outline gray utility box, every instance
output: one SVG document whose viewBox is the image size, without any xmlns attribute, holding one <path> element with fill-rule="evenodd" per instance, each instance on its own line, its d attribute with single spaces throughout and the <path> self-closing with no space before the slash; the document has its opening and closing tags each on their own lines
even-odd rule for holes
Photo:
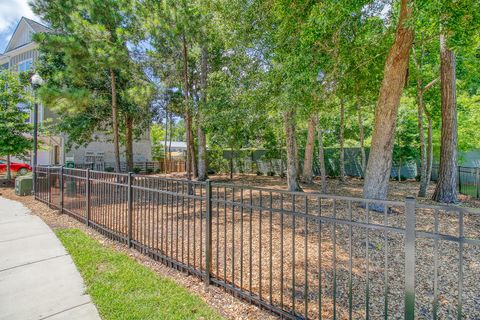
<svg viewBox="0 0 480 320">
<path fill-rule="evenodd" d="M 27 175 L 25 176 L 18 176 L 15 180 L 15 191 L 16 195 L 23 196 L 30 195 L 32 194 L 33 186 L 33 176 L 31 175 Z"/>
</svg>

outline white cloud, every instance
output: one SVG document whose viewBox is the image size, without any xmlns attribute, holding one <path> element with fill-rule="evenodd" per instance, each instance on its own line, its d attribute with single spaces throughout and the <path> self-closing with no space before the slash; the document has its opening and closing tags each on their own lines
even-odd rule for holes
<svg viewBox="0 0 480 320">
<path fill-rule="evenodd" d="M 9 41 L 16 26 L 22 16 L 41 22 L 41 21 L 32 11 L 28 3 L 29 0 L 0 0 L 0 52 L 1 54 Z"/>
<path fill-rule="evenodd" d="M 28 0 L 0 0 L 0 34 L 5 33 L 11 31 L 15 27 L 19 20 L 23 16 L 37 21 L 41 21 L 32 11 L 28 3 Z"/>
</svg>

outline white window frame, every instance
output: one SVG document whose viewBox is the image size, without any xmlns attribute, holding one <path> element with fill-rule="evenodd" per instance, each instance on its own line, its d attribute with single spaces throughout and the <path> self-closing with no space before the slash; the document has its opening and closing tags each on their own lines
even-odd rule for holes
<svg viewBox="0 0 480 320">
<path fill-rule="evenodd" d="M 28 71 L 32 69 L 33 63 L 33 58 L 28 58 L 30 59 L 26 59 L 21 61 L 17 63 L 17 71 Z M 20 66 L 25 63 L 27 62 L 30 61 L 30 68 L 27 70 L 20 70 Z"/>
</svg>

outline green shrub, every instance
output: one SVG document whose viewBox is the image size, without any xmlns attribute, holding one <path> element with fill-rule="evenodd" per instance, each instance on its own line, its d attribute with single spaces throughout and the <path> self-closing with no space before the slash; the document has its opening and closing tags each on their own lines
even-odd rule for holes
<svg viewBox="0 0 480 320">
<path fill-rule="evenodd" d="M 106 172 L 114 172 L 114 168 L 112 167 L 107 167 L 103 170 Z"/>
<path fill-rule="evenodd" d="M 154 169 L 152 168 L 147 168 L 146 170 L 146 174 L 152 174 L 154 171 Z"/>
<path fill-rule="evenodd" d="M 137 167 L 135 167 L 134 166 L 133 171 L 135 174 L 139 174 L 141 172 L 141 168 Z"/>
</svg>

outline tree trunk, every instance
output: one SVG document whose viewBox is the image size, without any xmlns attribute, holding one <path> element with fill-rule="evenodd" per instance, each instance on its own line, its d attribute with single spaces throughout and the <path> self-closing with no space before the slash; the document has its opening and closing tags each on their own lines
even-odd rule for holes
<svg viewBox="0 0 480 320">
<path fill-rule="evenodd" d="M 11 162 L 10 155 L 7 155 L 6 172 L 6 178 L 7 180 L 11 180 L 12 179 L 11 172 Z"/>
<path fill-rule="evenodd" d="M 126 160 L 126 171 L 128 172 L 132 172 L 133 170 L 134 163 L 133 158 L 133 120 L 131 116 L 126 116 L 126 142 L 125 148 Z"/>
<path fill-rule="evenodd" d="M 442 117 L 441 140 L 440 160 L 438 181 L 436 187 L 433 197 L 435 201 L 446 203 L 457 203 L 457 121 L 456 98 L 456 92 L 455 57 L 453 52 L 447 46 L 445 37 L 441 34 L 440 39 L 441 78 L 441 101 Z"/>
<path fill-rule="evenodd" d="M 191 129 L 190 138 L 190 146 L 191 162 L 192 174 L 193 178 L 197 178 L 198 176 L 197 158 L 196 156 L 194 140 L 194 131 L 192 127 Z M 193 126 L 193 121 L 191 121 L 191 127 Z"/>
<path fill-rule="evenodd" d="M 426 175 L 427 186 L 427 188 L 430 183 L 433 163 L 433 140 L 432 136 L 433 132 L 432 123 L 432 119 L 430 116 L 426 116 L 428 117 L 428 138 L 427 145 L 428 143 L 427 150 L 427 177 Z"/>
<path fill-rule="evenodd" d="M 198 116 L 197 134 L 198 138 L 198 180 L 204 181 L 208 178 L 207 167 L 207 157 L 206 140 L 206 136 L 203 127 L 203 117 L 202 115 L 205 111 L 207 100 L 206 92 L 207 86 L 207 74 L 208 70 L 207 61 L 207 48 L 204 46 L 202 46 L 201 53 L 201 75 L 200 82 L 202 93 L 202 103 L 201 107 L 204 107 L 199 109 Z"/>
<path fill-rule="evenodd" d="M 422 82 L 419 77 L 417 80 L 417 103 L 418 123 L 418 127 L 420 147 L 420 158 L 421 162 L 420 175 L 420 186 L 418 194 L 419 197 L 425 197 L 428 185 L 427 178 L 427 153 L 424 129 L 423 125 L 424 105 Z"/>
<path fill-rule="evenodd" d="M 295 133 L 295 113 L 292 109 L 284 113 L 284 121 L 286 136 L 287 160 L 287 183 L 289 191 L 302 191 L 298 181 L 298 168 L 296 155 L 297 153 L 297 147 Z"/>
<path fill-rule="evenodd" d="M 168 163 L 169 168 L 168 170 L 169 172 L 172 171 L 172 154 L 171 149 L 173 134 L 173 114 L 174 113 L 170 112 L 169 129 L 170 134 L 169 135 L 169 140 L 168 151 L 169 149 L 168 156 Z M 176 169 L 175 170 L 176 172 Z"/>
<path fill-rule="evenodd" d="M 384 76 L 380 90 L 375 113 L 375 121 L 370 154 L 367 167 L 363 192 L 365 198 L 382 199 L 387 199 L 388 187 L 392 163 L 392 155 L 397 114 L 400 100 L 406 80 L 410 50 L 412 46 L 413 36 L 413 30 L 405 25 L 406 21 L 411 17 L 411 9 L 408 0 L 402 0 L 400 7 L 400 15 L 394 43 L 393 43 L 388 55 L 384 68 Z"/>
<path fill-rule="evenodd" d="M 163 160 L 164 166 L 164 172 L 165 174 L 168 172 L 167 165 L 168 159 L 167 161 L 168 153 L 169 149 L 166 148 L 168 148 L 167 144 L 168 134 L 168 125 L 169 119 L 168 110 L 166 110 L 165 124 L 165 128 L 164 147 L 164 156 Z"/>
<path fill-rule="evenodd" d="M 318 137 L 319 147 L 318 158 L 320 167 L 321 181 L 321 193 L 325 194 L 328 192 L 327 191 L 326 170 L 324 152 L 323 137 L 323 133 L 321 128 L 319 126 L 318 131 Z"/>
<path fill-rule="evenodd" d="M 345 113 L 344 102 L 345 101 L 341 100 L 340 107 L 340 130 L 339 135 L 340 153 L 339 157 L 340 173 L 340 178 L 343 183 L 345 180 L 345 163 L 344 158 L 345 154 L 344 147 L 344 137 L 345 117 Z"/>
<path fill-rule="evenodd" d="M 305 151 L 303 170 L 302 178 L 304 183 L 312 184 L 313 175 L 313 161 L 315 141 L 315 133 L 318 120 L 317 116 L 314 112 L 310 117 L 308 124 L 307 141 Z"/>
<path fill-rule="evenodd" d="M 424 38 L 422 33 L 421 46 L 420 61 L 417 60 L 417 57 L 414 50 L 413 60 L 417 70 L 416 90 L 417 92 L 417 123 L 419 136 L 420 148 L 420 185 L 418 195 L 420 197 L 425 197 L 428 185 L 427 178 L 427 154 L 423 121 L 424 112 L 425 108 L 423 94 L 424 96 L 424 91 L 422 77 L 422 73 L 424 56 L 425 52 L 424 47 Z"/>
<path fill-rule="evenodd" d="M 115 172 L 120 173 L 120 159 L 119 136 L 118 122 L 117 113 L 117 109 L 116 86 L 116 77 L 113 69 L 110 69 L 111 83 L 111 96 L 112 122 L 113 132 L 114 154 L 114 168 Z"/>
<path fill-rule="evenodd" d="M 366 154 L 364 144 L 364 139 L 365 141 L 364 134 L 364 130 L 363 119 L 361 111 L 361 107 L 360 103 L 357 97 L 357 108 L 358 114 L 357 112 L 358 118 L 360 141 L 361 161 L 362 174 L 361 172 L 362 177 L 366 176 L 365 175 L 366 165 Z"/>
<path fill-rule="evenodd" d="M 186 163 L 187 179 L 190 180 L 192 179 L 192 146 L 191 144 L 193 140 L 191 136 L 192 135 L 191 126 L 192 128 L 189 101 L 189 95 L 188 72 L 188 50 L 185 35 L 184 33 L 182 37 L 183 47 L 183 84 L 184 88 L 185 114 L 186 139 L 187 146 L 186 155 Z"/>
<path fill-rule="evenodd" d="M 231 147 L 231 153 L 229 161 L 230 173 L 230 180 L 234 179 L 233 178 L 234 162 L 234 154 L 233 147 Z"/>
<path fill-rule="evenodd" d="M 397 174 L 398 182 L 401 182 L 401 173 L 402 163 L 402 159 L 400 158 L 398 166 L 398 172 Z"/>
</svg>

